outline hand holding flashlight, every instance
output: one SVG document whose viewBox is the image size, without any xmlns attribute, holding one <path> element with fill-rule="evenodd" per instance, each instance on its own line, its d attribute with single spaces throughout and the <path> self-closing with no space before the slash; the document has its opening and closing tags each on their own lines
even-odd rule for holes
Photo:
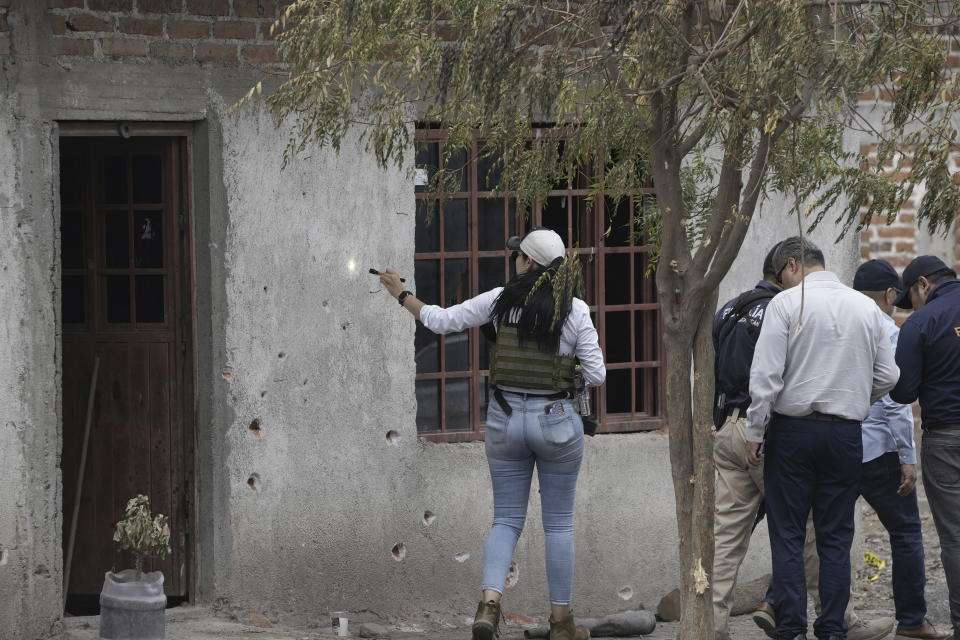
<svg viewBox="0 0 960 640">
<path fill-rule="evenodd" d="M 403 285 L 404 279 L 400 278 L 396 271 L 388 267 L 385 271 L 378 273 L 380 282 L 395 299 L 402 293 L 404 289 Z"/>
<path fill-rule="evenodd" d="M 370 274 L 379 276 L 383 274 L 382 273 L 374 268 L 370 268 L 369 271 Z M 398 280 L 402 283 L 407 281 L 403 277 Z M 388 271 L 390 271 L 389 268 Z"/>
</svg>

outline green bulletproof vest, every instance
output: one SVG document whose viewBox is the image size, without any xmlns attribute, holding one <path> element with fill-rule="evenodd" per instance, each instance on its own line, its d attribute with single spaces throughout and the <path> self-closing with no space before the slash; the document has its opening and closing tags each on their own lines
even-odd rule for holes
<svg viewBox="0 0 960 640">
<path fill-rule="evenodd" d="M 503 324 L 498 327 L 496 343 L 492 351 L 489 378 L 491 387 L 506 386 L 524 389 L 549 390 L 558 392 L 574 390 L 574 379 L 576 359 L 574 355 L 559 355 L 551 351 L 543 350 L 535 340 L 528 340 L 521 344 L 517 327 Z"/>
</svg>

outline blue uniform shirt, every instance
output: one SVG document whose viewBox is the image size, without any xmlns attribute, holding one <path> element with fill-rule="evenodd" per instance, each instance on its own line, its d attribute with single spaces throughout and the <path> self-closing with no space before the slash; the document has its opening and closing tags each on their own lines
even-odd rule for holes
<svg viewBox="0 0 960 640">
<path fill-rule="evenodd" d="M 952 279 L 939 283 L 930 293 L 923 307 L 913 312 L 901 328 L 896 353 L 896 360 L 901 372 L 899 381 L 890 394 L 892 399 L 901 403 L 911 403 L 919 398 L 921 409 L 922 429 L 928 430 L 946 427 L 960 428 L 960 280 Z"/>
<path fill-rule="evenodd" d="M 913 438 L 914 426 L 912 408 L 909 404 L 899 404 L 886 395 L 882 399 L 871 405 L 869 415 L 862 423 L 863 463 L 869 462 L 889 452 L 897 451 L 901 464 L 916 464 L 916 452 Z M 885 315 L 885 327 L 891 343 L 896 349 L 899 331 L 893 319 Z"/>
<path fill-rule="evenodd" d="M 729 315 L 738 298 L 734 298 L 728 302 L 716 313 L 713 326 L 713 335 L 716 363 L 716 385 L 718 389 L 725 390 L 726 396 L 725 406 L 731 409 L 735 407 L 746 410 L 751 402 L 749 391 L 750 370 L 756 345 L 766 308 L 771 298 L 758 299 L 724 339 L 723 344 L 718 344 L 723 320 Z M 753 291 L 765 290 L 777 294 L 781 289 L 763 280 L 758 282 Z"/>
</svg>

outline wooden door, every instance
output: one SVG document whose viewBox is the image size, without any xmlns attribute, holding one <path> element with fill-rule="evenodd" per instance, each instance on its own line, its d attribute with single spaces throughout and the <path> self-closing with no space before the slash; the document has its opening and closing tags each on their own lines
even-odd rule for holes
<svg viewBox="0 0 960 640">
<path fill-rule="evenodd" d="M 128 499 L 140 493 L 150 497 L 152 510 L 170 518 L 172 555 L 147 567 L 164 571 L 168 596 L 186 596 L 188 582 L 189 506 L 192 440 L 192 368 L 189 356 L 191 316 L 186 259 L 188 242 L 183 206 L 184 140 L 180 138 L 132 138 L 62 137 L 60 142 L 63 363 L 63 450 L 62 457 L 65 552 L 70 532 L 88 398 L 95 356 L 101 357 L 68 594 L 99 594 L 105 571 L 132 567 L 132 558 L 119 552 L 111 537 Z"/>
</svg>

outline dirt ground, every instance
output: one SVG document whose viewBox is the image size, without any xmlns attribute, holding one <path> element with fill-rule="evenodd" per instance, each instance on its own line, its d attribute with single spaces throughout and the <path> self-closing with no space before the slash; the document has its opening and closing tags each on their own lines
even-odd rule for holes
<svg viewBox="0 0 960 640">
<path fill-rule="evenodd" d="M 878 572 L 876 568 L 862 563 L 857 572 L 858 581 L 854 583 L 853 594 L 857 609 L 865 611 L 884 611 L 893 616 L 891 557 L 889 537 L 873 510 L 868 505 L 862 504 L 863 550 L 871 552 L 885 562 L 885 568 Z M 926 593 L 929 617 L 939 628 L 950 629 L 949 606 L 946 583 L 940 556 L 940 547 L 934 524 L 921 482 L 918 482 L 918 492 L 924 537 L 926 576 L 927 580 Z M 870 580 L 879 573 L 874 581 Z"/>
<path fill-rule="evenodd" d="M 339 640 L 326 629 L 294 629 L 256 624 L 256 620 L 231 619 L 222 613 L 202 608 L 182 607 L 168 611 L 167 640 L 247 640 Z M 870 552 L 885 563 L 884 569 L 878 569 L 862 561 L 854 565 L 856 576 L 852 588 L 856 611 L 864 619 L 893 615 L 890 545 L 888 535 L 873 510 L 862 501 L 857 505 L 861 510 L 861 531 L 864 552 Z M 939 542 L 922 486 L 918 483 L 920 508 L 924 531 L 928 616 L 940 628 L 949 629 L 949 613 L 946 583 L 940 558 Z M 467 640 L 470 636 L 470 629 L 465 619 L 451 617 L 442 621 L 426 619 L 411 625 L 403 621 L 381 620 L 390 627 L 392 640 Z M 93 640 L 97 638 L 98 618 L 67 618 L 64 640 Z M 763 640 L 767 637 L 753 624 L 748 615 L 730 619 L 730 640 Z M 675 640 L 678 624 L 659 623 L 653 634 L 645 637 L 650 640 Z M 513 622 L 502 629 L 502 640 L 519 640 L 523 638 L 522 627 Z M 812 625 L 814 613 L 811 609 L 809 618 Z"/>
</svg>

